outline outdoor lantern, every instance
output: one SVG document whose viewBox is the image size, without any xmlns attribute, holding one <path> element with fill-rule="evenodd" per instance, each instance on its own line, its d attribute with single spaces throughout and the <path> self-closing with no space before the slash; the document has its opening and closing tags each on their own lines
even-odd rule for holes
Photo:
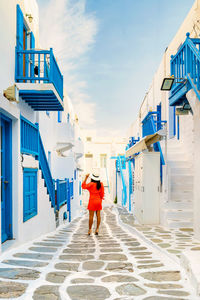
<svg viewBox="0 0 200 300">
<path fill-rule="evenodd" d="M 168 78 L 164 78 L 162 83 L 161 90 L 164 91 L 170 91 L 172 87 L 174 81 L 174 77 L 170 77 Z"/>
<path fill-rule="evenodd" d="M 33 20 L 33 16 L 30 14 L 26 14 L 26 17 L 28 17 L 30 23 L 32 23 Z"/>
</svg>

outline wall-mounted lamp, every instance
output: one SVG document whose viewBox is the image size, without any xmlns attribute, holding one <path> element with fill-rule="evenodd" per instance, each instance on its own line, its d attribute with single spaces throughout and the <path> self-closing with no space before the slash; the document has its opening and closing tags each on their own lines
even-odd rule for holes
<svg viewBox="0 0 200 300">
<path fill-rule="evenodd" d="M 161 86 L 161 90 L 164 91 L 170 91 L 173 85 L 175 79 L 176 79 L 176 83 L 180 83 L 185 84 L 187 83 L 187 79 L 185 78 L 177 78 L 172 75 L 171 77 L 164 78 Z"/>
<path fill-rule="evenodd" d="M 26 14 L 26 17 L 28 17 L 30 23 L 32 23 L 33 20 L 33 16 L 30 14 Z"/>
<path fill-rule="evenodd" d="M 164 91 L 170 91 L 174 82 L 174 77 L 170 77 L 168 78 L 164 78 L 162 83 L 161 90 Z"/>
<path fill-rule="evenodd" d="M 9 87 L 5 90 L 3 92 L 4 97 L 8 99 L 10 101 L 11 101 L 19 103 L 19 90 L 17 86 L 16 85 L 15 83 L 14 85 Z"/>
</svg>

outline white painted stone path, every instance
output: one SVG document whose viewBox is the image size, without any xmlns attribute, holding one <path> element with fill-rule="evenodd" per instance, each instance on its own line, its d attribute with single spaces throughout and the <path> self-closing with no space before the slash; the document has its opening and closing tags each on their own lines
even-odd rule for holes
<svg viewBox="0 0 200 300">
<path fill-rule="evenodd" d="M 0 271 L 0 299 L 17 299 L 54 300 L 61 299 L 86 300 L 120 299 L 124 300 L 141 299 L 147 299 L 152 300 L 161 299 L 186 299 L 195 300 L 200 298 L 196 296 L 193 289 L 179 264 L 157 248 L 144 241 L 142 237 L 128 230 L 128 225 L 119 223 L 116 209 L 107 206 L 102 213 L 102 224 L 99 236 L 87 236 L 88 217 L 87 213 L 82 217 L 75 220 L 70 224 L 58 229 L 54 232 L 23 246 L 9 251 L 1 256 Z M 124 212 L 119 209 L 120 214 Z"/>
</svg>

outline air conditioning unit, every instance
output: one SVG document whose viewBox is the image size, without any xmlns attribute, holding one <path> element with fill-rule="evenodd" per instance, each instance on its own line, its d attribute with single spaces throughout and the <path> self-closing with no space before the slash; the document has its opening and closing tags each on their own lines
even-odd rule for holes
<svg viewBox="0 0 200 300">
<path fill-rule="evenodd" d="M 16 85 L 15 83 L 14 85 L 13 85 L 9 87 L 5 90 L 3 92 L 4 97 L 5 97 L 10 101 L 11 101 L 19 103 L 19 90 L 17 86 Z"/>
</svg>

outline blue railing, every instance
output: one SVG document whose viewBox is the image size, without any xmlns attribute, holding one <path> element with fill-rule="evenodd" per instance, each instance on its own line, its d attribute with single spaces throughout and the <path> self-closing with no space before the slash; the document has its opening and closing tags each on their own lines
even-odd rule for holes
<svg viewBox="0 0 200 300">
<path fill-rule="evenodd" d="M 135 137 L 130 137 L 129 140 L 129 142 L 126 148 L 126 150 L 133 146 L 139 141 L 140 141 L 140 140 L 139 136 L 136 140 Z"/>
<path fill-rule="evenodd" d="M 23 117 L 21 115 L 21 153 L 34 155 L 39 161 L 39 166 L 42 172 L 42 175 L 45 181 L 45 184 L 47 188 L 47 191 L 50 197 L 51 202 L 53 207 L 55 207 L 55 186 L 51 173 L 45 152 L 42 141 L 39 131 L 39 127 L 37 124 L 35 125 Z"/>
<path fill-rule="evenodd" d="M 61 180 L 57 179 L 56 182 L 57 198 L 57 210 L 59 210 L 61 206 L 67 203 L 67 179 L 63 180 Z"/>
<path fill-rule="evenodd" d="M 27 154 L 31 154 L 37 156 L 38 156 L 39 152 L 39 141 L 38 130 L 38 126 L 33 124 L 21 116 L 21 152 Z"/>
<path fill-rule="evenodd" d="M 126 169 L 126 161 L 125 156 L 118 156 L 116 162 L 117 171 L 120 172 L 122 183 L 122 206 L 125 206 L 127 202 L 127 189 L 124 176 L 123 171 L 123 169 Z"/>
<path fill-rule="evenodd" d="M 61 73 L 56 60 L 54 56 L 52 48 L 49 50 L 33 50 L 35 49 L 27 50 L 20 50 L 16 47 L 15 52 L 16 50 L 16 58 L 15 79 L 17 82 L 40 83 L 52 83 L 57 91 L 61 99 L 63 100 L 63 77 Z"/>
<path fill-rule="evenodd" d="M 166 121 L 161 121 L 161 120 L 160 116 L 158 119 L 159 112 L 157 111 L 153 112 L 149 112 L 143 120 L 142 123 L 142 129 L 143 137 L 150 135 L 155 133 L 163 127 L 163 124 L 166 124 Z M 160 167 L 160 171 L 161 183 L 162 181 L 162 166 L 165 165 L 165 162 L 160 142 L 157 142 L 153 144 L 154 149 L 156 152 L 160 152 L 160 163 L 161 161 Z"/>
<path fill-rule="evenodd" d="M 129 210 L 130 212 L 132 208 L 131 201 L 131 196 L 133 193 L 133 176 L 131 163 L 132 163 L 129 159 L 128 163 L 129 177 Z"/>
<path fill-rule="evenodd" d="M 189 38 L 190 34 L 188 32 L 186 35 L 187 37 L 185 41 L 178 51 L 176 55 L 171 55 L 171 74 L 176 78 L 172 88 L 170 98 L 180 90 L 184 87 L 186 88 L 185 92 L 193 88 L 197 95 L 200 101 L 200 44 L 200 39 L 196 38 L 196 39 Z M 188 81 L 187 83 L 180 79 L 187 79 Z M 181 97 L 181 92 L 180 95 Z"/>
<path fill-rule="evenodd" d="M 40 134 L 39 135 L 39 165 L 42 172 L 43 177 L 45 181 L 45 184 L 51 200 L 52 206 L 55 207 L 55 184 L 53 179 L 51 173 L 48 162 L 45 152 L 44 148 Z"/>
<path fill-rule="evenodd" d="M 142 136 L 144 137 L 148 135 L 153 134 L 163 128 L 163 125 L 166 124 L 166 121 L 162 121 L 160 115 L 161 114 L 157 111 L 151 111 L 153 112 L 148 112 L 148 113 L 144 119 L 142 121 Z"/>
</svg>

